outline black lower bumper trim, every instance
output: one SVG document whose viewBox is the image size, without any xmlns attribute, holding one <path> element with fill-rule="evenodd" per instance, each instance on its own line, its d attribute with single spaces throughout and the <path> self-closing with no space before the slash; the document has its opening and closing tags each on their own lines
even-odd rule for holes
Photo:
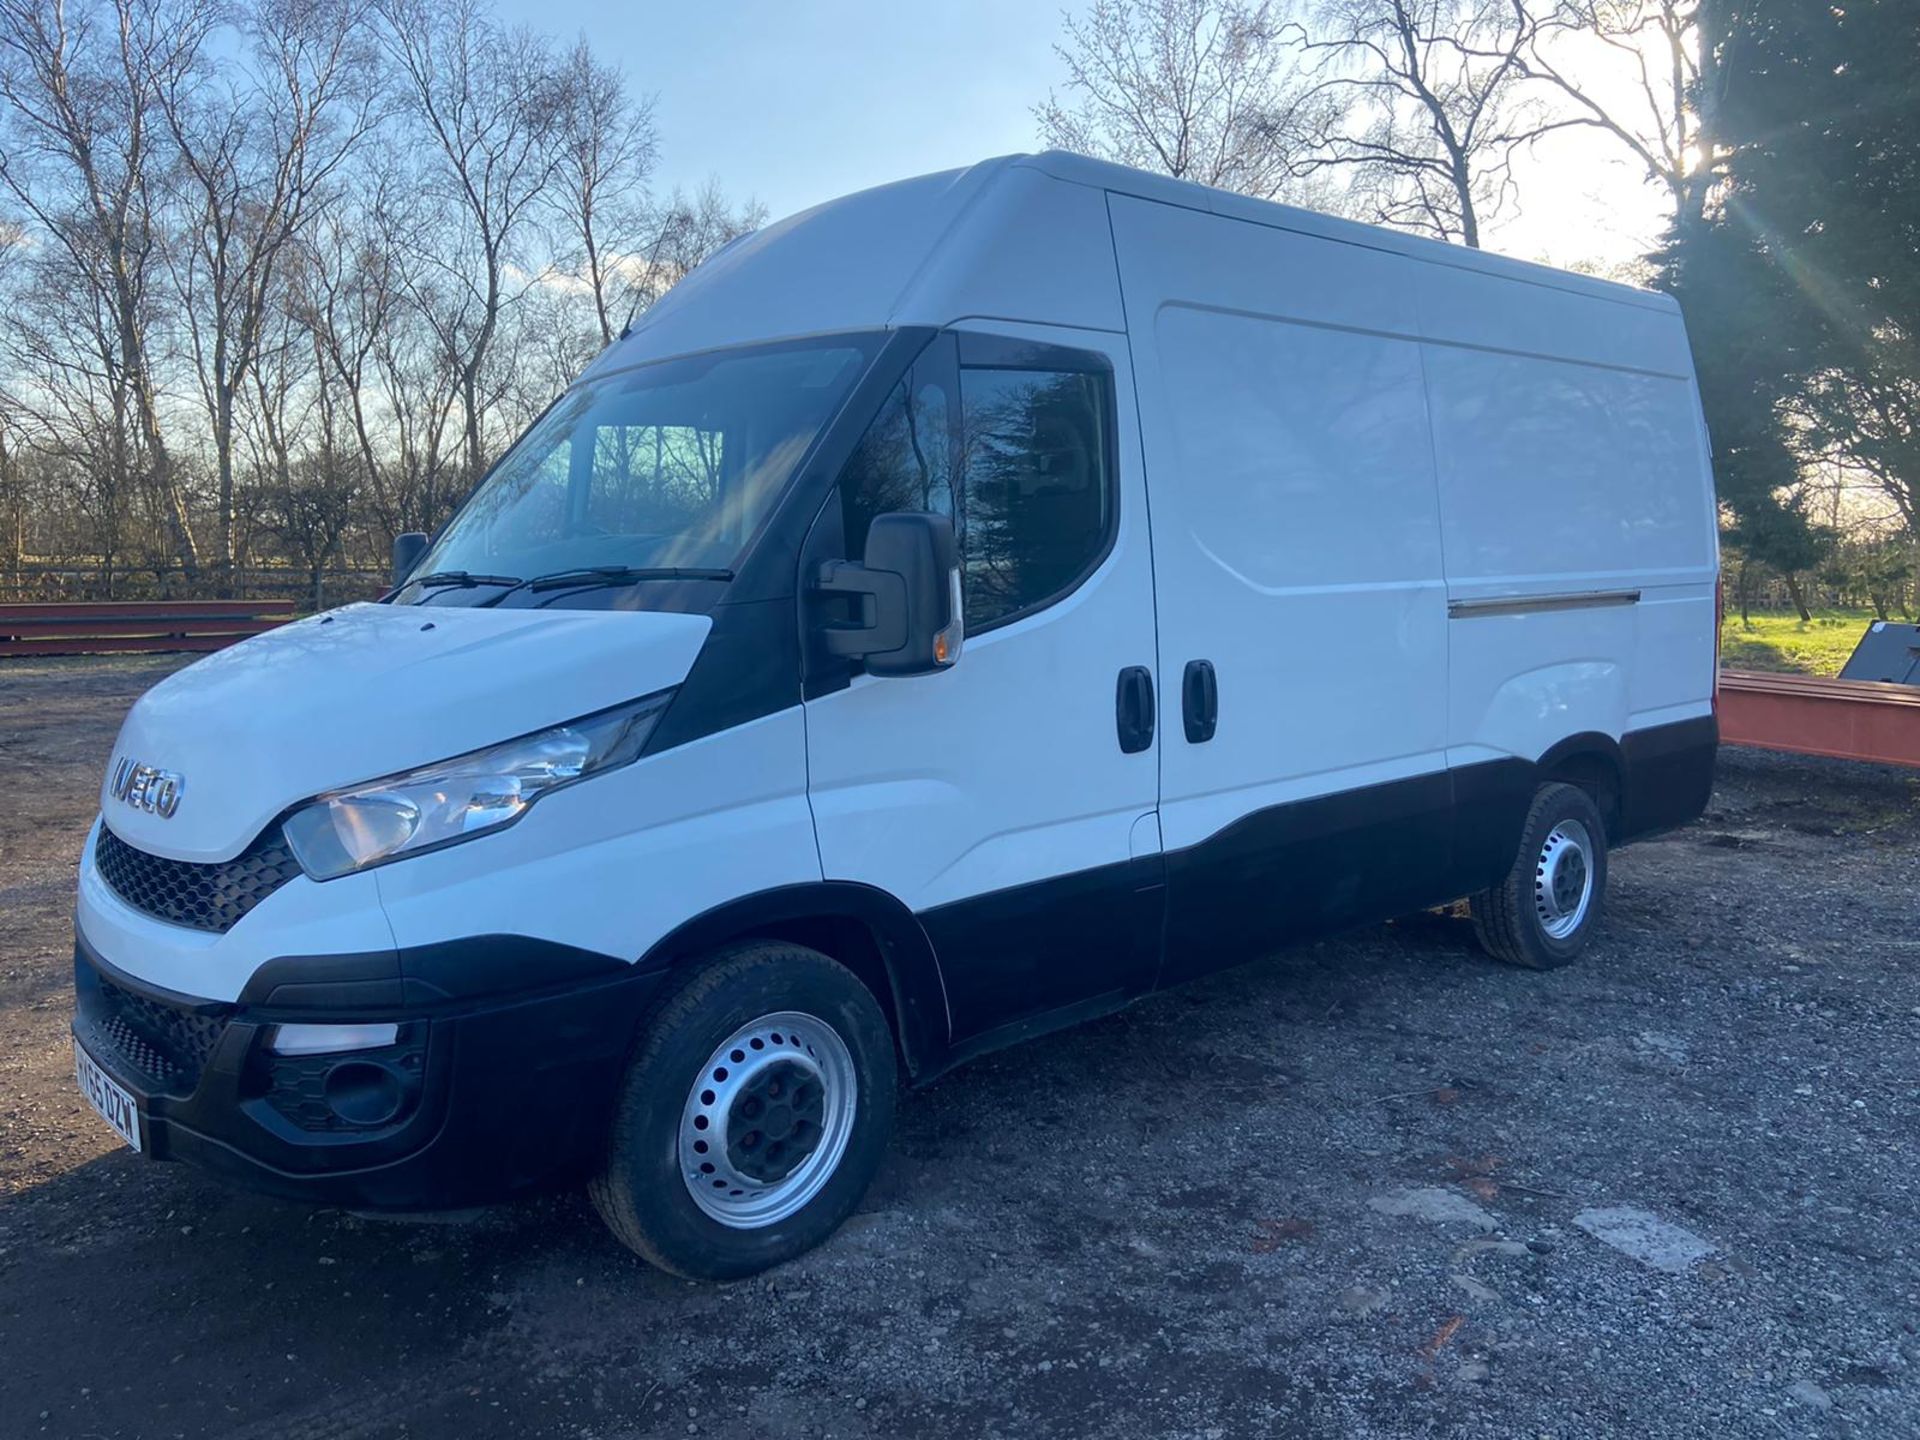
<svg viewBox="0 0 1920 1440">
<path fill-rule="evenodd" d="M 142 985 L 76 941 L 76 1039 L 113 1078 L 136 1096 L 149 1156 L 191 1162 L 248 1188 L 316 1202 L 371 1209 L 442 1209 L 481 1203 L 580 1178 L 601 1154 L 618 1084 L 641 1016 L 663 973 L 626 971 L 539 990 L 379 1013 L 204 1003 Z M 326 1060 L 290 1060 L 270 1054 L 266 1042 L 275 1022 L 354 1023 L 390 1019 L 401 1026 L 394 1045 Z M 156 1062 L 169 1008 L 192 1007 L 196 1038 L 211 1037 L 197 1065 L 170 1051 Z M 364 1096 L 390 1075 L 396 1103 L 369 1106 Z M 352 1064 L 354 1087 L 333 1084 L 329 1066 Z M 143 1012 L 125 1020 L 116 996 L 130 996 Z"/>
</svg>

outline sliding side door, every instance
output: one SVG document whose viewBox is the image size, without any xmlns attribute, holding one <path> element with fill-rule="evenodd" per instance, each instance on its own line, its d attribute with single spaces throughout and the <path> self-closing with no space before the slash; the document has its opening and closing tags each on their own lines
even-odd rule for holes
<svg viewBox="0 0 1920 1440">
<path fill-rule="evenodd" d="M 1251 949 L 1446 899 L 1452 793 L 1444 762 L 1448 638 L 1438 509 L 1407 259 L 1244 221 L 1120 196 L 1109 197 L 1137 381 L 1151 508 L 1158 611 L 1158 664 L 1167 711 L 1161 766 L 1161 819 L 1168 875 L 1167 981 L 1245 958 Z"/>
</svg>

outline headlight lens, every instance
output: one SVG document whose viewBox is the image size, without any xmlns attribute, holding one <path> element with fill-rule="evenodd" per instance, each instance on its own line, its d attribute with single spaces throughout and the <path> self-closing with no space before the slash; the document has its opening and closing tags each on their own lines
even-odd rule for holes
<svg viewBox="0 0 1920 1440">
<path fill-rule="evenodd" d="M 636 759 L 672 694 L 664 693 L 449 760 L 322 796 L 286 818 L 283 835 L 307 875 L 319 880 L 334 878 L 376 863 L 471 838 L 513 822 L 541 795 L 587 776 L 622 766 Z"/>
</svg>

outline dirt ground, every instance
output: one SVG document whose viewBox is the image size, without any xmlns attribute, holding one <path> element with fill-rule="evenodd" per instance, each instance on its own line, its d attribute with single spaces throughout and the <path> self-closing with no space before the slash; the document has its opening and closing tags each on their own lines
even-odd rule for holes
<svg viewBox="0 0 1920 1440">
<path fill-rule="evenodd" d="M 1459 921 L 1425 916 L 1282 955 L 968 1067 L 903 1102 L 893 1154 L 859 1215 L 824 1249 L 770 1276 L 722 1288 L 657 1275 L 614 1245 L 579 1199 L 567 1195 L 467 1216 L 398 1222 L 263 1200 L 121 1150 L 74 1092 L 67 1037 L 72 869 L 119 716 L 172 662 L 0 663 L 0 1436 L 498 1437 L 779 1436 L 1920 1436 L 1920 903 L 1920 776 L 1729 751 L 1705 822 L 1617 856 L 1605 934 L 1579 967 L 1547 975 L 1505 969 L 1478 957 Z"/>
</svg>

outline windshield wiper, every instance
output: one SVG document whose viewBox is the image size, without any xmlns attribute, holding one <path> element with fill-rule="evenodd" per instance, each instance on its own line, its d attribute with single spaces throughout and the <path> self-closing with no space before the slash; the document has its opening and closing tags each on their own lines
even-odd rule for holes
<svg viewBox="0 0 1920 1440">
<path fill-rule="evenodd" d="M 614 585 L 656 580 L 703 580 L 728 581 L 735 577 L 730 569 L 705 567 L 653 567 L 597 566 L 558 571 L 534 577 L 521 583 L 525 588 L 534 591 L 583 585 Z"/>
<path fill-rule="evenodd" d="M 427 587 L 459 586 L 464 588 L 482 585 L 513 587 L 523 583 L 519 577 L 472 573 L 464 570 L 450 570 L 430 573 L 424 576 L 410 578 L 406 583 Z"/>
<path fill-rule="evenodd" d="M 635 567 L 610 565 L 567 569 L 536 576 L 516 582 L 486 603 L 495 606 L 520 589 L 534 592 L 567 588 L 600 588 L 660 580 L 691 580 L 730 581 L 735 577 L 731 569 L 704 567 Z"/>
</svg>

